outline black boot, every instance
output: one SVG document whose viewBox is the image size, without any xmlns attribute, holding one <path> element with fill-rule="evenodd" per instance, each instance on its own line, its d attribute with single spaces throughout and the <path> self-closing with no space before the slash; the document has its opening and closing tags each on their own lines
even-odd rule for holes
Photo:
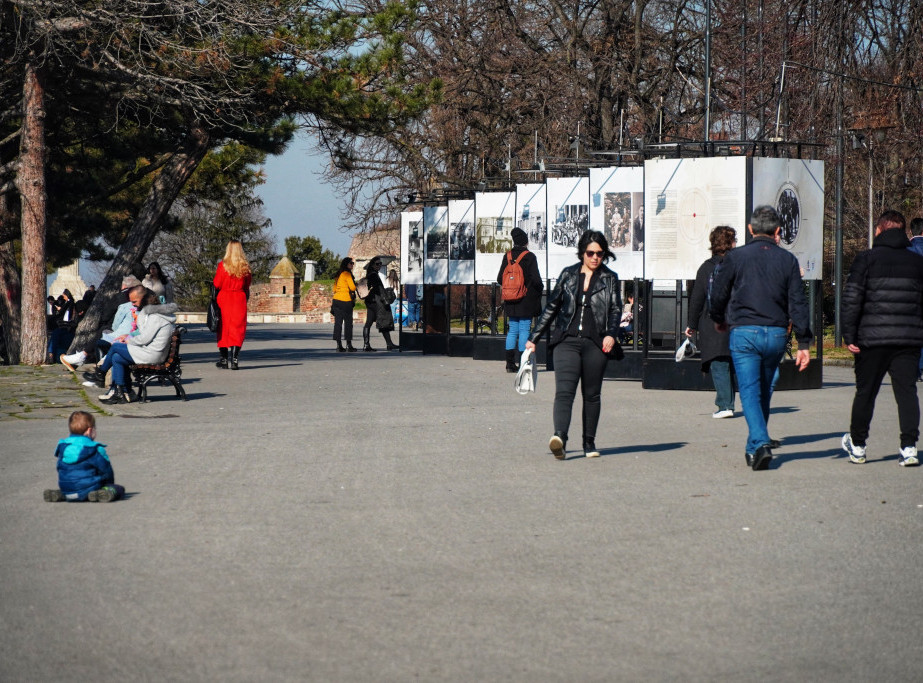
<svg viewBox="0 0 923 683">
<path fill-rule="evenodd" d="M 235 371 L 239 369 L 238 362 L 238 355 L 241 348 L 237 346 L 233 346 L 229 348 L 230 352 L 230 369 Z"/>
<path fill-rule="evenodd" d="M 346 352 L 346 348 L 342 345 L 341 340 L 336 340 L 337 346 L 337 352 L 341 353 Z"/>
<path fill-rule="evenodd" d="M 347 352 L 357 352 L 358 350 L 352 344 L 351 340 L 349 340 L 348 339 L 346 348 Z"/>
<path fill-rule="evenodd" d="M 383 331 L 382 334 L 385 340 L 387 345 L 386 347 L 388 351 L 396 350 L 400 349 L 398 345 L 393 344 L 390 334 L 390 331 Z"/>
<path fill-rule="evenodd" d="M 364 346 L 363 351 L 368 352 L 375 352 L 376 350 L 370 346 L 370 328 L 363 328 L 363 336 Z"/>
<path fill-rule="evenodd" d="M 507 349 L 506 352 L 506 372 L 510 373 L 514 373 L 518 372 L 518 366 L 515 361 L 516 351 L 515 349 Z"/>
<path fill-rule="evenodd" d="M 120 404 L 131 403 L 133 395 L 130 390 L 120 386 L 114 386 L 109 393 L 108 398 L 100 398 L 101 403 L 110 405 L 115 404 Z"/>
<path fill-rule="evenodd" d="M 216 362 L 216 367 L 223 369 L 228 369 L 228 347 L 219 347 L 220 358 L 218 362 Z"/>
</svg>

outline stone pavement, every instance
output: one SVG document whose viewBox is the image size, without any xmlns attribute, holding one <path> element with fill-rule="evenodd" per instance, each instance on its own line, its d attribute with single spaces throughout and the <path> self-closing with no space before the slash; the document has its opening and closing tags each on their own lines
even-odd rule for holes
<svg viewBox="0 0 923 683">
<path fill-rule="evenodd" d="M 922 468 L 898 468 L 896 412 L 888 386 L 880 394 L 866 465 L 849 465 L 839 449 L 853 392 L 850 368 L 826 367 L 823 389 L 776 394 L 770 432 L 784 441 L 769 472 L 754 473 L 743 465 L 744 419 L 714 420 L 711 393 L 644 390 L 637 381 L 606 381 L 596 461 L 574 451 L 561 463 L 547 452 L 554 378 L 542 371 L 535 396 L 517 396 L 501 363 L 407 353 L 339 354 L 332 352 L 331 325 L 252 325 L 238 372 L 217 370 L 212 338 L 202 326 L 191 325 L 183 356 L 188 403 L 176 399 L 172 387 L 151 387 L 151 403 L 97 409 L 99 432 L 129 499 L 113 504 L 44 504 L 40 491 L 55 485 L 54 446 L 66 433 L 65 414 L 88 399 L 63 367 L 0 370 L 0 681 L 34 681 L 69 677 L 99 680 L 296 681 L 514 680 L 519 681 L 912 681 L 923 675 L 923 593 L 918 586 L 923 518 Z M 571 434 L 579 441 L 579 399 Z"/>
</svg>

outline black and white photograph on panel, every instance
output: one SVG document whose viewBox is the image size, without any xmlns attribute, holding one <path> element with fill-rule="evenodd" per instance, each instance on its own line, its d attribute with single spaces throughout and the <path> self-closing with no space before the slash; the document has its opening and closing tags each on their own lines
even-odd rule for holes
<svg viewBox="0 0 923 683">
<path fill-rule="evenodd" d="M 767 205 L 775 207 L 781 219 L 780 246 L 793 253 L 797 258 L 807 280 L 822 279 L 823 243 L 824 162 L 819 160 L 783 159 L 753 157 L 752 162 L 752 206 Z"/>
<path fill-rule="evenodd" d="M 552 226 L 552 242 L 557 245 L 570 248 L 576 248 L 579 238 L 589 227 L 589 207 L 587 203 L 567 204 L 553 207 L 554 215 L 554 222 Z"/>
<path fill-rule="evenodd" d="M 449 240 L 449 261 L 448 284 L 474 284 L 475 234 L 474 222 L 475 210 L 475 202 L 471 198 L 461 200 L 449 200 L 448 205 Z"/>
<path fill-rule="evenodd" d="M 540 263 L 540 269 L 544 269 L 544 253 L 547 249 L 547 226 L 546 212 L 547 196 L 545 183 L 521 183 L 516 185 L 516 225 L 527 234 L 529 251 L 535 252 Z"/>
<path fill-rule="evenodd" d="M 622 279 L 644 278 L 643 261 L 643 218 L 643 168 L 639 166 L 600 167 L 590 169 L 589 181 L 590 189 L 590 229 L 602 232 L 608 240 L 610 249 L 616 256 L 616 260 L 608 264 L 610 268 L 615 268 Z"/>
<path fill-rule="evenodd" d="M 426 254 L 426 258 L 430 260 L 441 259 L 446 259 L 448 256 L 448 226 L 447 211 L 446 207 L 440 207 L 444 210 L 436 213 L 437 219 L 432 222 L 426 223 L 426 237 L 425 242 Z"/>
<path fill-rule="evenodd" d="M 503 254 L 513 248 L 511 232 L 515 226 L 515 219 L 513 213 L 515 209 L 515 198 L 513 192 L 492 192 L 476 194 L 476 230 L 477 252 L 484 254 Z"/>
<path fill-rule="evenodd" d="M 423 215 L 421 211 L 403 211 L 401 215 L 401 256 L 400 260 L 401 270 L 401 279 L 404 284 L 416 284 L 422 282 L 423 268 L 423 238 L 422 219 Z"/>
</svg>

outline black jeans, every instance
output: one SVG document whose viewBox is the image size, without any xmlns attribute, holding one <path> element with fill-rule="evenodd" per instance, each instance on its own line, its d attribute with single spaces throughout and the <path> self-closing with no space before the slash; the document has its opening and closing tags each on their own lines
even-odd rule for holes
<svg viewBox="0 0 923 683">
<path fill-rule="evenodd" d="M 894 395 L 898 409 L 901 448 L 915 445 L 919 437 L 920 412 L 916 385 L 920 355 L 920 347 L 894 346 L 880 346 L 860 351 L 855 357 L 856 392 L 852 406 L 850 432 L 853 442 L 857 445 L 865 445 L 868 437 L 876 398 L 885 374 L 890 375 Z"/>
<path fill-rule="evenodd" d="M 341 333 L 345 330 L 345 337 L 347 342 L 352 342 L 353 326 L 353 310 L 354 306 L 353 302 L 342 301 L 333 299 L 332 304 L 332 310 L 335 319 L 333 339 L 339 342 L 342 338 Z"/>
<path fill-rule="evenodd" d="M 582 421 L 584 439 L 595 437 L 601 409 L 600 398 L 603 379 L 608 361 L 608 356 L 589 338 L 568 336 L 554 347 L 553 355 L 555 371 L 555 383 L 556 389 L 553 412 L 554 429 L 556 433 L 568 434 L 572 411 L 578 383 L 580 384 L 583 402 Z"/>
</svg>

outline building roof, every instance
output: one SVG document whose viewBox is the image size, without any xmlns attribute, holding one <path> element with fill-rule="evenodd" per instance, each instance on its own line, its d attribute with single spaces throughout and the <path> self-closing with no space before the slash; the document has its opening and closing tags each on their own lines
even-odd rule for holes
<svg viewBox="0 0 923 683">
<path fill-rule="evenodd" d="M 285 278 L 296 277 L 300 277 L 300 273 L 289 258 L 287 256 L 283 256 L 270 272 L 270 277 L 280 277 Z"/>
</svg>

